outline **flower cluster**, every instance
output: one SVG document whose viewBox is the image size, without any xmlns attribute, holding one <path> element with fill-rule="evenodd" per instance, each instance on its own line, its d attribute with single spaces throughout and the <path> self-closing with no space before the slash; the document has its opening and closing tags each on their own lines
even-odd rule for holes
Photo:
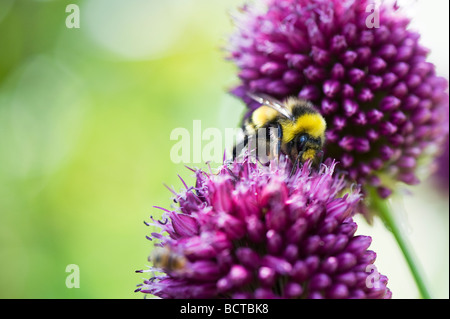
<svg viewBox="0 0 450 319">
<path fill-rule="evenodd" d="M 149 238 L 158 246 L 162 246 L 183 255 L 186 260 L 185 269 L 162 269 L 163 273 L 147 280 L 136 290 L 165 298 L 391 298 L 391 291 L 386 287 L 387 277 L 378 274 L 376 282 L 372 280 L 376 253 L 370 250 L 371 238 L 355 234 L 358 225 L 351 219 L 362 196 L 358 189 L 341 195 L 346 182 L 332 173 L 336 164 L 322 165 L 320 172 L 305 165 L 290 176 L 291 164 L 287 159 L 267 166 L 258 165 L 245 159 L 243 163 L 232 162 L 221 166 L 217 174 L 209 174 L 200 170 L 196 170 L 196 185 L 175 194 L 176 209 L 164 211 L 162 221 L 152 219 L 152 224 L 160 228 L 161 232 L 152 234 Z M 151 268 L 141 272 L 162 270 Z"/>
<path fill-rule="evenodd" d="M 338 161 L 346 169 L 351 180 L 366 186 L 376 187 L 380 196 L 385 198 L 390 195 L 396 182 L 403 182 L 410 185 L 419 183 L 418 169 L 425 159 L 431 159 L 430 155 L 441 149 L 448 131 L 448 119 L 444 115 L 448 107 L 447 81 L 436 75 L 434 65 L 426 60 L 429 50 L 419 43 L 420 34 L 408 29 L 410 20 L 397 11 L 396 5 L 382 4 L 376 8 L 379 25 L 373 27 L 369 7 L 374 2 L 367 0 L 350 1 L 332 0 L 266 0 L 267 7 L 261 10 L 261 3 L 244 6 L 235 19 L 239 30 L 230 38 L 229 57 L 238 67 L 241 84 L 232 90 L 233 94 L 245 101 L 249 108 L 249 114 L 259 105 L 248 98 L 247 92 L 258 92 L 271 95 L 282 100 L 289 96 L 297 96 L 312 101 L 325 117 L 328 127 L 325 155 Z"/>
</svg>

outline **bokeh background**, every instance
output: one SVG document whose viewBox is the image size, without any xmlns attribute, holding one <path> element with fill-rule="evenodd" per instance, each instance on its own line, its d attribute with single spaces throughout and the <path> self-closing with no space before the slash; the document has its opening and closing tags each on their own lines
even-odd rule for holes
<svg viewBox="0 0 450 319">
<path fill-rule="evenodd" d="M 151 206 L 169 207 L 171 194 L 162 183 L 181 189 L 178 173 L 188 182 L 192 182 L 191 172 L 181 163 L 171 162 L 170 151 L 175 142 L 170 140 L 172 130 L 180 127 L 192 132 L 193 119 L 202 120 L 202 128 L 215 127 L 221 130 L 236 127 L 244 110 L 243 105 L 225 92 L 236 82 L 234 67 L 224 59 L 225 54 L 221 49 L 233 27 L 229 14 L 244 0 L 109 0 L 63 1 L 0 0 L 0 298 L 143 298 L 142 294 L 132 292 L 144 276 L 133 271 L 145 268 L 152 244 L 144 238 L 150 230 L 142 222 L 161 213 Z M 401 217 L 425 269 L 434 297 L 449 298 L 449 260 L 448 153 L 443 162 L 447 172 L 425 180 L 420 186 L 409 189 L 393 203 Z M 448 0 L 422 0 L 408 7 L 414 17 L 413 27 L 422 31 L 422 43 L 433 49 L 429 59 L 437 64 L 439 74 L 448 77 L 449 59 L 448 28 Z M 418 294 L 407 267 L 391 235 L 377 219 L 372 227 L 360 220 L 359 233 L 373 236 L 372 249 L 378 252 L 377 267 L 380 272 L 387 275 L 395 298 L 416 298 Z M 73 3 L 80 7 L 80 29 L 66 28 L 66 6 Z M 74 263 L 80 268 L 80 288 L 66 288 L 66 267 Z"/>
</svg>

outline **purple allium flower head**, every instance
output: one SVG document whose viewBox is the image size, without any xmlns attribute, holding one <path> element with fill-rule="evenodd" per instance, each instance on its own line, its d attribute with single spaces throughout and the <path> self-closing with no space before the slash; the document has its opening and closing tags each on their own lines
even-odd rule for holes
<svg viewBox="0 0 450 319">
<path fill-rule="evenodd" d="M 221 166 L 216 174 L 206 173 L 200 170 L 196 171 L 196 187 L 188 187 L 174 197 L 177 207 L 164 213 L 161 221 L 153 220 L 152 224 L 158 226 L 162 231 L 149 237 L 156 245 L 166 247 L 186 260 L 184 269 L 162 269 L 164 274 L 153 273 L 153 277 L 141 284 L 137 291 L 165 298 L 391 298 L 391 291 L 386 287 L 387 279 L 384 275 L 374 276 L 376 253 L 368 249 L 371 243 L 371 237 L 354 234 L 358 225 L 351 219 L 362 196 L 357 188 L 342 195 L 346 182 L 333 174 L 335 164 L 321 166 L 319 172 L 305 165 L 290 176 L 290 163 L 286 158 L 264 167 L 244 159 L 242 163 L 234 162 Z M 161 271 L 152 267 L 138 272 Z M 380 279 L 373 283 L 372 277 Z"/>
<path fill-rule="evenodd" d="M 448 131 L 448 120 L 443 115 L 448 107 L 447 80 L 436 75 L 434 65 L 427 61 L 428 50 L 419 43 L 420 34 L 407 28 L 410 20 L 399 12 L 396 5 L 380 4 L 378 9 L 379 27 L 370 27 L 371 11 L 366 9 L 374 2 L 367 0 L 265 0 L 253 5 L 245 5 L 235 19 L 239 30 L 230 37 L 229 57 L 239 68 L 240 84 L 231 91 L 234 95 L 243 99 L 249 109 L 247 116 L 259 105 L 246 96 L 248 91 L 269 94 L 281 100 L 289 96 L 297 96 L 312 101 L 325 117 L 328 130 L 326 135 L 325 156 L 336 159 L 348 172 L 350 180 L 377 188 L 379 194 L 383 197 L 389 196 L 395 183 L 400 181 L 410 185 L 420 182 L 417 174 L 419 166 L 441 149 Z M 261 2 L 267 5 L 262 8 Z"/>
</svg>

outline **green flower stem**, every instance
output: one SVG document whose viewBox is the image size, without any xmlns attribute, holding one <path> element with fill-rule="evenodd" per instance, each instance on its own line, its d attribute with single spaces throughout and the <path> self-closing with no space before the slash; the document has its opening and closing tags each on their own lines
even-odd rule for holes
<svg viewBox="0 0 450 319">
<path fill-rule="evenodd" d="M 413 276 L 421 296 L 424 299 L 431 299 L 430 293 L 427 287 L 421 266 L 408 239 L 408 237 L 400 226 L 387 201 L 379 197 L 376 192 L 372 191 L 371 194 L 371 202 L 370 204 L 375 213 L 381 218 L 385 225 L 393 234 L 404 256 Z"/>
</svg>

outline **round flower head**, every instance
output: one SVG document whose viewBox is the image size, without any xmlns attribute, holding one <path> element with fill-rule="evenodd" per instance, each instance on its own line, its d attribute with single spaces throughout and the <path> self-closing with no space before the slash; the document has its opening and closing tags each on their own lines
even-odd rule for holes
<svg viewBox="0 0 450 319">
<path fill-rule="evenodd" d="M 210 174 L 196 170 L 196 187 L 188 187 L 173 198 L 178 205 L 174 210 L 166 210 L 161 221 L 153 220 L 152 224 L 161 228 L 161 233 L 152 233 L 151 240 L 158 246 L 163 246 L 167 254 L 157 259 L 166 259 L 165 267 L 152 268 L 138 272 L 154 272 L 152 277 L 141 284 L 137 291 L 165 298 L 391 298 L 391 291 L 386 287 L 387 278 L 377 272 L 374 264 L 376 253 L 368 249 L 372 238 L 355 234 L 358 225 L 351 219 L 362 196 L 357 189 L 342 196 L 345 181 L 333 175 L 334 163 L 329 166 L 323 165 L 319 171 L 311 169 L 306 164 L 291 175 L 290 162 L 284 159 L 268 166 L 261 166 L 244 159 L 243 163 L 234 162 L 220 167 L 217 174 Z"/>
<path fill-rule="evenodd" d="M 372 1 L 310 0 L 265 0 L 266 7 L 245 5 L 235 20 L 239 30 L 231 37 L 229 46 L 230 58 L 238 65 L 241 84 L 232 90 L 233 94 L 243 99 L 249 107 L 249 114 L 260 105 L 248 99 L 247 92 L 265 93 L 282 100 L 290 96 L 297 96 L 311 101 L 325 118 L 327 125 L 325 156 L 336 159 L 347 170 L 350 180 L 366 186 L 376 187 L 380 196 L 384 198 L 389 196 L 395 183 L 400 181 L 411 185 L 419 182 L 417 174 L 425 159 L 431 160 L 431 155 L 439 151 L 448 132 L 448 120 L 443 116 L 448 108 L 447 81 L 435 75 L 435 66 L 427 61 L 428 49 L 419 44 L 419 33 L 407 29 L 410 20 L 397 11 L 396 5 L 380 4 L 377 8 Z"/>
</svg>

